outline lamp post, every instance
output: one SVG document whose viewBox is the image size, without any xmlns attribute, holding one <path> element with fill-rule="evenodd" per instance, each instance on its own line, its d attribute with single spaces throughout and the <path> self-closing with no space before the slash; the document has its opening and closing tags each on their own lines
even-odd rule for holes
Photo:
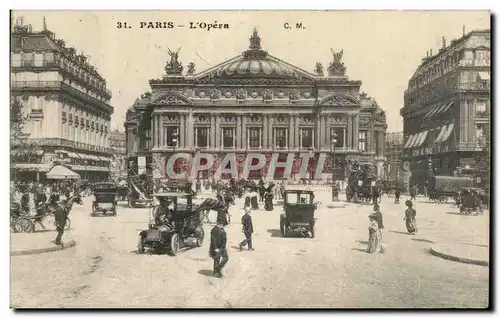
<svg viewBox="0 0 500 318">
<path fill-rule="evenodd" d="M 428 168 L 428 175 L 424 190 L 427 192 L 427 187 L 428 189 L 429 182 L 431 179 L 433 175 L 433 161 L 431 157 L 429 155 L 428 160 L 428 164 L 427 162 Z M 425 193 L 426 195 L 428 194 L 426 193 Z"/>
<path fill-rule="evenodd" d="M 330 143 L 332 156 L 332 181 L 334 182 L 336 181 L 335 176 L 335 169 L 336 171 L 335 162 L 335 147 L 338 141 L 337 139 L 338 135 L 334 132 L 331 137 L 330 139 Z"/>
</svg>

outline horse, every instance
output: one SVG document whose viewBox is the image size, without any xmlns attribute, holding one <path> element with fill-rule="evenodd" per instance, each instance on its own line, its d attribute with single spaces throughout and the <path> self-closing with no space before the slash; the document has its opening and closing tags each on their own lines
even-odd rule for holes
<svg viewBox="0 0 500 318">
<path fill-rule="evenodd" d="M 225 211 L 227 218 L 228 223 L 230 223 L 229 205 L 231 204 L 234 205 L 234 197 L 228 192 L 223 191 L 215 198 L 207 198 L 199 205 L 197 209 L 204 220 L 208 223 L 210 223 L 209 216 L 209 212 L 212 210 L 216 211 L 219 213 Z"/>
</svg>

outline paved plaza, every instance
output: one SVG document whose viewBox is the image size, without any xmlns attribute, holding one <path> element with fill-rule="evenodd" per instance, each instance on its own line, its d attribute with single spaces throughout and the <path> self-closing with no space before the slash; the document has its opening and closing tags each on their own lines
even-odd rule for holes
<svg viewBox="0 0 500 318">
<path fill-rule="evenodd" d="M 208 236 L 203 247 L 186 250 L 173 257 L 166 255 L 137 254 L 138 232 L 147 228 L 149 209 L 129 209 L 120 203 L 117 217 L 90 217 L 91 198 L 87 196 L 83 206 L 75 206 L 71 214 L 72 226 L 67 238 L 76 240 L 77 246 L 62 251 L 11 257 L 11 306 L 16 307 L 216 307 L 261 307 L 408 308 L 483 308 L 488 306 L 489 267 L 449 261 L 432 255 L 428 252 L 432 245 L 453 242 L 457 244 L 488 245 L 489 214 L 474 216 L 463 216 L 450 204 L 427 203 L 422 199 L 415 202 L 419 229 L 417 236 L 407 235 L 404 220 L 404 204 L 395 205 L 392 198 L 384 196 L 381 204 L 384 220 L 383 240 L 388 250 L 382 254 L 369 254 L 365 252 L 368 236 L 368 216 L 372 211 L 372 205 L 346 204 L 344 208 L 327 209 L 331 197 L 327 190 L 318 190 L 315 197 L 322 202 L 317 211 L 316 238 L 281 237 L 279 226 L 280 206 L 271 212 L 262 210 L 252 212 L 255 230 L 254 239 L 255 251 L 240 251 L 237 246 L 243 236 L 239 220 L 243 212 L 241 199 L 231 208 L 232 222 L 227 228 L 230 259 L 223 279 L 211 278 L 212 262 L 208 255 Z M 207 237 L 212 225 L 205 225 Z"/>
</svg>

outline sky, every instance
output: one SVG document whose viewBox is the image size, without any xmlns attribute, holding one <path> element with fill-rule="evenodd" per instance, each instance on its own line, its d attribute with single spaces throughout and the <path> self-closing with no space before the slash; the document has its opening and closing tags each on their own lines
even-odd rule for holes
<svg viewBox="0 0 500 318">
<path fill-rule="evenodd" d="M 41 30 L 45 16 L 48 29 L 65 42 L 67 47 L 72 46 L 89 57 L 89 61 L 107 81 L 107 86 L 112 92 L 111 104 L 114 108 L 111 126 L 122 130 L 126 111 L 142 93 L 149 91 L 149 79 L 160 79 L 165 73 L 164 66 L 169 59 L 168 48 L 175 51 L 180 47 L 179 60 L 185 65 L 194 61 L 197 73 L 237 56 L 248 48 L 250 36 L 254 28 L 258 28 L 262 47 L 272 55 L 312 73 L 316 62 L 320 62 L 326 67 L 333 60 L 331 50 L 344 50 L 343 58 L 349 79 L 363 81 L 361 89 L 376 100 L 379 106 L 386 111 L 388 132 L 402 131 L 402 119 L 399 113 L 408 81 L 429 49 L 436 53 L 442 46 L 442 36 L 446 38 L 447 44 L 462 36 L 464 26 L 466 31 L 490 28 L 490 11 L 484 11 L 13 11 L 13 18 L 23 15 L 25 24 L 31 24 L 34 32 Z M 187 27 L 176 27 L 172 29 L 152 29 L 140 28 L 140 22 L 170 22 Z M 229 24 L 229 29 L 189 29 L 190 22 L 221 23 Z M 117 28 L 117 22 L 126 22 L 130 28 Z M 293 26 L 300 21 L 304 28 L 297 29 Z M 283 25 L 288 22 L 293 28 L 288 30 Z"/>
</svg>

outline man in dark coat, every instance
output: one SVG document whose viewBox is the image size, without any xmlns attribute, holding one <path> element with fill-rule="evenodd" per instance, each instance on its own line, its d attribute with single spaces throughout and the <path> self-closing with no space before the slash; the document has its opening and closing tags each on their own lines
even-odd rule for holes
<svg viewBox="0 0 500 318">
<path fill-rule="evenodd" d="M 223 276 L 221 271 L 228 261 L 229 260 L 226 247 L 227 241 L 227 237 L 226 233 L 224 229 L 224 224 L 225 220 L 218 218 L 217 221 L 217 225 L 212 229 L 211 234 L 211 241 L 209 249 L 209 256 L 213 258 L 214 261 L 213 266 L 213 277 L 222 278 Z"/>
<path fill-rule="evenodd" d="M 242 225 L 242 230 L 245 236 L 245 240 L 244 240 L 239 244 L 240 250 L 242 250 L 244 246 L 248 245 L 248 250 L 252 251 L 254 250 L 252 244 L 252 233 L 254 232 L 252 220 L 250 213 L 251 210 L 250 207 L 245 207 L 245 213 L 242 217 L 241 221 Z"/>
</svg>

